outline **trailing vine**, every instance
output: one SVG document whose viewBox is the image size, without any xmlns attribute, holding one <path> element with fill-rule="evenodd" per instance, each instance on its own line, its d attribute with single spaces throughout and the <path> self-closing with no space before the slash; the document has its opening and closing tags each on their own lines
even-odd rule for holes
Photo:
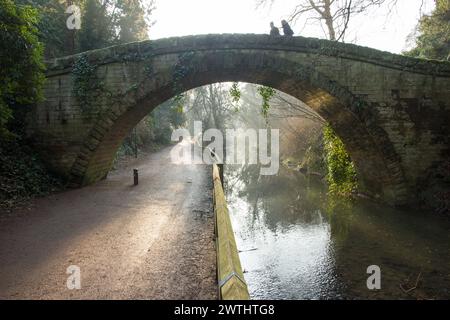
<svg viewBox="0 0 450 320">
<path fill-rule="evenodd" d="M 192 51 L 188 51 L 183 53 L 179 56 L 179 62 L 175 65 L 173 73 L 173 90 L 174 96 L 173 100 L 177 106 L 179 112 L 183 111 L 182 103 L 185 98 L 184 94 L 179 92 L 183 92 L 182 79 L 186 77 L 186 76 L 190 70 L 190 65 L 191 61 L 195 54 L 196 53 Z"/>
<path fill-rule="evenodd" d="M 239 90 L 238 83 L 236 82 L 234 82 L 231 87 L 229 92 L 232 98 L 232 100 L 234 103 L 238 103 L 241 97 L 241 91 Z"/>
<path fill-rule="evenodd" d="M 261 108 L 262 114 L 266 120 L 267 120 L 270 107 L 270 101 L 272 97 L 276 94 L 276 90 L 270 87 L 264 86 L 259 86 L 257 90 L 260 95 L 262 99 L 262 104 Z M 238 103 L 241 97 L 241 92 L 238 86 L 238 82 L 234 82 L 231 87 L 229 91 L 229 92 L 234 103 Z M 235 110 L 238 111 L 238 109 Z"/>
<path fill-rule="evenodd" d="M 144 72 L 147 78 L 151 78 L 149 77 L 153 76 L 154 72 L 153 64 L 153 60 L 154 59 L 150 60 L 144 68 Z"/>
<path fill-rule="evenodd" d="M 73 87 L 73 93 L 80 105 L 82 112 L 87 116 L 92 116 L 94 108 L 104 91 L 104 82 L 100 80 L 97 74 L 97 66 L 91 64 L 88 60 L 86 55 L 82 55 L 74 63 L 72 71 L 74 84 Z"/>
<path fill-rule="evenodd" d="M 271 98 L 275 95 L 276 91 L 273 88 L 265 86 L 261 86 L 259 87 L 258 88 L 258 93 L 261 95 L 262 99 L 262 112 L 263 116 L 267 119 L 268 118 L 268 114 L 270 107 L 270 102 Z"/>
<path fill-rule="evenodd" d="M 240 100 L 241 96 L 241 92 L 239 88 L 239 86 L 237 82 L 233 82 L 232 86 L 229 91 L 232 101 L 232 102 L 237 105 L 234 107 L 234 111 L 237 112 L 239 111 L 239 107 L 237 104 Z"/>
</svg>

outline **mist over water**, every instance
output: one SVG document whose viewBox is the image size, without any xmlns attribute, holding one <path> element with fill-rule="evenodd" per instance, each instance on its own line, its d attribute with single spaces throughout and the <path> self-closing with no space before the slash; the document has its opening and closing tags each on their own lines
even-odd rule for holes
<svg viewBox="0 0 450 320">
<path fill-rule="evenodd" d="M 352 200 L 334 199 L 328 196 L 324 184 L 316 177 L 308 177 L 298 172 L 284 168 L 275 176 L 259 176 L 257 166 L 226 166 L 224 179 L 230 213 L 246 281 L 253 299 L 419 299 L 450 299 L 450 223 L 448 219 L 429 212 L 413 211 L 401 211 L 362 200 Z M 378 265 L 381 269 L 381 290 L 367 290 L 366 281 L 369 276 L 366 272 L 369 265 Z"/>
</svg>

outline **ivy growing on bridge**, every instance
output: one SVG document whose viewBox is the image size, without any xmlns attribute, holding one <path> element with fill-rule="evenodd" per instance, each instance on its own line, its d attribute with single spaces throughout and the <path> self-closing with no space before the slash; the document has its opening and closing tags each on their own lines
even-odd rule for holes
<svg viewBox="0 0 450 320">
<path fill-rule="evenodd" d="M 270 99 L 274 96 L 276 92 L 273 88 L 265 86 L 262 86 L 258 87 L 258 92 L 262 98 L 262 112 L 263 116 L 267 119 L 269 110 L 270 108 Z"/>
<path fill-rule="evenodd" d="M 232 84 L 232 86 L 229 91 L 232 98 L 232 100 L 234 103 L 238 103 L 241 97 L 241 91 L 239 89 L 237 81 Z"/>
<path fill-rule="evenodd" d="M 150 59 L 149 61 L 144 68 L 144 72 L 147 78 L 151 78 L 153 75 L 154 74 L 153 59 Z"/>
<path fill-rule="evenodd" d="M 236 105 L 234 105 L 234 110 L 235 112 L 239 112 L 239 107 L 238 103 L 240 100 L 241 96 L 241 92 L 239 88 L 239 86 L 237 82 L 233 82 L 232 86 L 229 91 L 229 93 L 231 97 L 232 102 Z"/>
<path fill-rule="evenodd" d="M 82 55 L 74 63 L 72 71 L 74 83 L 73 86 L 73 93 L 80 105 L 82 112 L 89 117 L 93 115 L 95 106 L 99 104 L 99 100 L 104 90 L 104 82 L 97 76 L 97 65 L 94 65 L 89 62 L 86 55 Z"/>
<path fill-rule="evenodd" d="M 184 92 L 184 88 L 182 85 L 182 79 L 186 77 L 191 68 L 191 62 L 195 54 L 196 53 L 192 51 L 188 51 L 183 53 L 179 56 L 179 62 L 175 66 L 173 73 L 173 92 L 175 95 L 173 100 L 181 113 L 183 109 L 182 102 L 185 98 Z"/>
<path fill-rule="evenodd" d="M 342 142 L 328 123 L 324 128 L 324 146 L 326 157 L 326 162 L 328 171 L 327 178 L 330 193 L 338 195 L 349 195 L 357 189 L 357 179 L 355 167 Z"/>
<path fill-rule="evenodd" d="M 270 107 L 270 101 L 272 97 L 276 94 L 276 90 L 270 87 L 264 86 L 259 86 L 257 90 L 260 95 L 262 99 L 261 111 L 263 116 L 267 119 L 268 118 L 268 114 Z M 239 90 L 238 83 L 235 82 L 230 89 L 229 92 L 231 96 L 234 103 L 238 103 L 241 97 L 241 91 Z"/>
</svg>

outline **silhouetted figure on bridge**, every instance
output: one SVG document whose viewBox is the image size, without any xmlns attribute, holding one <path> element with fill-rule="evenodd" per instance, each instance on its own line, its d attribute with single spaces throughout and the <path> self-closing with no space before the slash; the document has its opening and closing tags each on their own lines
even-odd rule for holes
<svg viewBox="0 0 450 320">
<path fill-rule="evenodd" d="M 283 30 L 284 35 L 287 36 L 293 36 L 294 32 L 293 31 L 286 20 L 282 20 L 281 23 Z"/>
<path fill-rule="evenodd" d="M 271 28 L 270 32 L 270 36 L 280 36 L 280 33 L 278 27 L 275 27 L 273 22 L 270 22 L 270 26 Z"/>
</svg>

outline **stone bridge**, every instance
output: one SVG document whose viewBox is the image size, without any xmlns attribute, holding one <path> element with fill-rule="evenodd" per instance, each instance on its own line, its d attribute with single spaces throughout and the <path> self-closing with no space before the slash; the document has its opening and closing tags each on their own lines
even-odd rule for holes
<svg viewBox="0 0 450 320">
<path fill-rule="evenodd" d="M 47 63 L 47 79 L 44 90 L 45 101 L 35 107 L 29 118 L 29 133 L 52 168 L 67 178 L 73 187 L 88 185 L 106 177 L 111 167 L 114 156 L 123 139 L 139 121 L 161 103 L 183 92 L 196 87 L 217 82 L 238 81 L 270 86 L 300 99 L 329 122 L 343 141 L 355 164 L 362 190 L 394 205 L 411 204 L 425 190 L 446 177 L 438 173 L 449 158 L 450 82 L 450 63 L 409 58 L 354 45 L 301 37 L 270 37 L 266 35 L 201 35 L 130 43 L 52 60 Z"/>
</svg>

